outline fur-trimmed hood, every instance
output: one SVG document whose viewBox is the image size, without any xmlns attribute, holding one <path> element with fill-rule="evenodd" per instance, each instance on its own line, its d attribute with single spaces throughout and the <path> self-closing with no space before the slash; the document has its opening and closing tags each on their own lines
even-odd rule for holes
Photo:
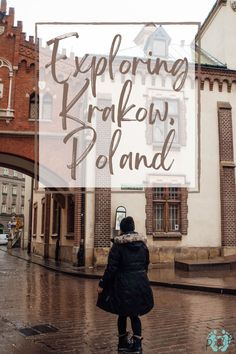
<svg viewBox="0 0 236 354">
<path fill-rule="evenodd" d="M 114 239 L 114 243 L 119 244 L 130 244 L 143 242 L 145 245 L 147 242 L 147 238 L 141 234 L 135 232 L 133 233 L 125 234 L 118 236 L 117 235 Z"/>
</svg>

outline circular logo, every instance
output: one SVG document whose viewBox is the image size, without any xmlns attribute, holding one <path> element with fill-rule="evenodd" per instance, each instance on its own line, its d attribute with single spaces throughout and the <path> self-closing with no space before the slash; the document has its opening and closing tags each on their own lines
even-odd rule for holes
<svg viewBox="0 0 236 354">
<path fill-rule="evenodd" d="M 227 332 L 223 329 L 221 330 L 214 330 L 210 332 L 207 338 L 207 347 L 209 347 L 211 348 L 213 352 L 217 353 L 218 352 L 226 352 L 230 344 L 233 339 L 232 335 Z"/>
</svg>

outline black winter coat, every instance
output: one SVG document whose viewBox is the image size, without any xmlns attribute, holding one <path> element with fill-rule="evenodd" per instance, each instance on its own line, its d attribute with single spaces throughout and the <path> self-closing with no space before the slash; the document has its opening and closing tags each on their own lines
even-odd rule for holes
<svg viewBox="0 0 236 354">
<path fill-rule="evenodd" d="M 109 254 L 107 267 L 101 280 L 99 286 L 103 288 L 103 292 L 98 296 L 97 306 L 106 311 L 123 316 L 134 316 L 143 315 L 147 313 L 152 309 L 154 305 L 152 292 L 147 274 L 149 262 L 149 252 L 145 243 L 146 239 L 137 233 L 132 233 L 116 237 L 115 236 L 114 243 Z"/>
</svg>

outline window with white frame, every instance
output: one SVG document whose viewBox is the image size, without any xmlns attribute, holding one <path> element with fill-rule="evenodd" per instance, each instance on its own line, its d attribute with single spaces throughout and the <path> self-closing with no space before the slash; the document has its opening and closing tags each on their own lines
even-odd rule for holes
<svg viewBox="0 0 236 354">
<path fill-rule="evenodd" d="M 4 184 L 2 186 L 2 192 L 3 194 L 7 194 L 8 192 L 8 185 Z"/>
<path fill-rule="evenodd" d="M 6 204 L 2 204 L 1 212 L 4 213 L 8 212 L 7 211 L 7 209 Z"/>
<path fill-rule="evenodd" d="M 163 57 L 167 57 L 168 51 L 168 43 L 165 41 L 167 40 L 155 39 L 154 38 L 153 43 L 152 53 L 154 56 Z"/>
<path fill-rule="evenodd" d="M 155 99 L 155 108 L 159 110 L 161 119 L 157 118 L 155 123 L 153 127 L 153 139 L 152 139 L 154 144 L 164 143 L 168 133 L 171 129 L 175 129 L 175 135 L 174 139 L 173 144 L 180 144 L 179 133 L 180 112 L 179 105 L 179 100 L 177 99 L 167 99 L 157 98 L 159 99 Z M 175 124 L 171 125 L 170 120 L 170 118 L 172 118 L 174 123 Z M 167 118 L 163 121 L 162 121 L 166 115 L 167 112 Z"/>
<path fill-rule="evenodd" d="M 17 188 L 18 187 L 14 186 L 12 188 L 12 195 L 17 195 Z"/>
<path fill-rule="evenodd" d="M 14 205 L 12 205 L 11 211 L 12 213 L 16 213 L 16 206 Z"/>
<path fill-rule="evenodd" d="M 8 168 L 4 168 L 3 171 L 3 175 L 8 176 L 9 174 L 9 169 Z"/>
<path fill-rule="evenodd" d="M 18 175 L 17 171 L 14 170 L 13 172 L 13 176 L 16 177 L 18 177 Z"/>
</svg>

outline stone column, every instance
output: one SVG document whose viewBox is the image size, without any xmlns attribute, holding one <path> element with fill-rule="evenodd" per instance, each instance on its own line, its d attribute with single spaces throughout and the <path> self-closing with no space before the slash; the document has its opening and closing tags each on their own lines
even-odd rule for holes
<svg viewBox="0 0 236 354">
<path fill-rule="evenodd" d="M 233 135 L 232 118 L 231 105 L 226 102 L 218 102 L 218 113 L 219 135 L 219 148 L 220 170 L 220 186 L 221 208 L 221 221 L 222 243 L 222 250 L 224 255 L 236 254 L 236 201 L 235 178 L 235 169 L 233 145 Z"/>
</svg>

